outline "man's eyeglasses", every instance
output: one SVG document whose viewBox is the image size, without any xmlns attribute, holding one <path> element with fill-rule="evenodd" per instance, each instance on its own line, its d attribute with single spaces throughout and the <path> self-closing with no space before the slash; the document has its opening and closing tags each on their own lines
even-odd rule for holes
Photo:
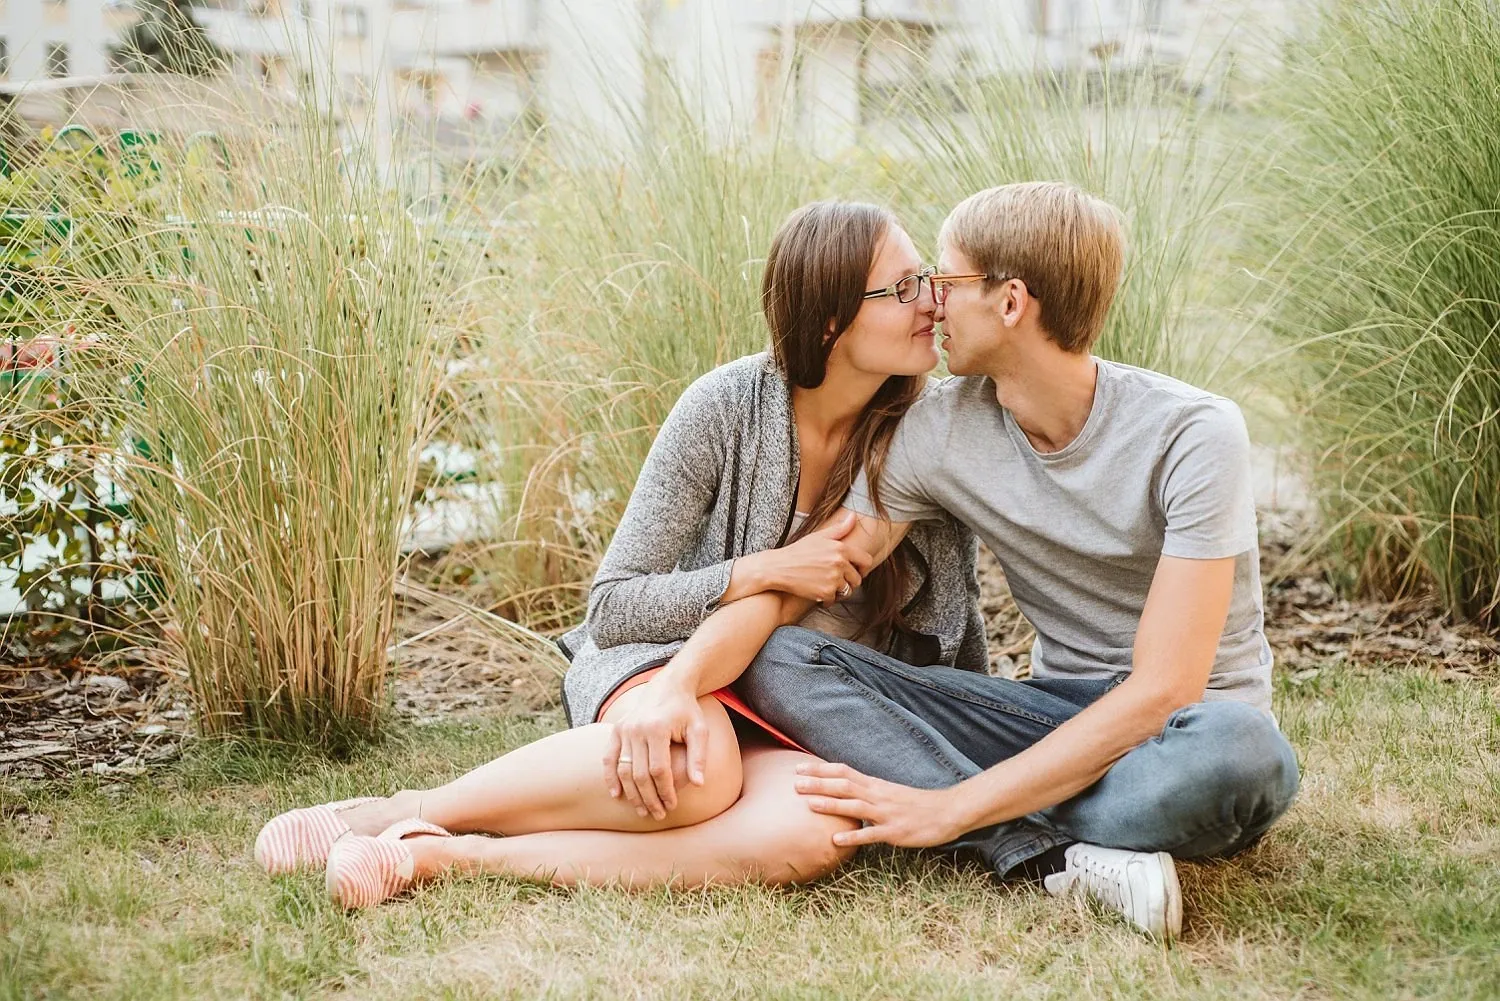
<svg viewBox="0 0 1500 1001">
<path fill-rule="evenodd" d="M 930 276 L 930 280 L 935 303 L 940 305 L 945 303 L 949 291 L 952 285 L 958 282 L 985 279 L 992 276 L 984 273 L 971 273 L 969 274 L 934 274 Z"/>
<path fill-rule="evenodd" d="M 893 284 L 882 289 L 871 290 L 864 293 L 862 298 L 867 300 L 894 295 L 900 303 L 911 303 L 919 296 L 922 282 L 932 280 L 936 269 L 928 266 L 917 273 L 903 277 Z"/>
</svg>

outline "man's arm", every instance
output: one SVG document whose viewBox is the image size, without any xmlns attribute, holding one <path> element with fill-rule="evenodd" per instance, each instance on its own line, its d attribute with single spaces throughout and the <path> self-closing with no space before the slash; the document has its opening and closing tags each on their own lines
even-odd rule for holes
<svg viewBox="0 0 1500 1001">
<path fill-rule="evenodd" d="M 811 600 L 782 592 L 762 592 L 719 607 L 692 634 L 683 647 L 645 687 L 651 691 L 632 712 L 617 723 L 602 763 L 611 796 L 624 796 L 638 811 L 661 818 L 677 804 L 670 759 L 671 743 L 686 744 L 688 775 L 693 784 L 703 785 L 703 767 L 707 759 L 706 726 L 696 699 L 732 683 L 742 674 L 777 627 L 799 621 L 814 606 Z M 894 524 L 841 509 L 829 522 L 829 531 L 840 532 L 850 558 L 864 573 L 885 560 L 905 536 L 908 524 Z"/>
<path fill-rule="evenodd" d="M 812 809 L 864 820 L 869 827 L 835 836 L 838 843 L 848 845 L 882 842 L 911 847 L 941 845 L 968 831 L 1021 817 L 1072 797 L 1100 779 L 1120 757 L 1160 732 L 1173 711 L 1202 699 L 1228 612 L 1233 585 L 1235 557 L 1200 560 L 1164 556 L 1160 559 L 1144 609 L 1133 650 L 1134 669 L 1124 682 L 1027 750 L 955 786 L 937 790 L 916 789 L 865 776 L 843 765 L 823 764 L 805 766 L 797 787 L 812 796 Z"/>
</svg>

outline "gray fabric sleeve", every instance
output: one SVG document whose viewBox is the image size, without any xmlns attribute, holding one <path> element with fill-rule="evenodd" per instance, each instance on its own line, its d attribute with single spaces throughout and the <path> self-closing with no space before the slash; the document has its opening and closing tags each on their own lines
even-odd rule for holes
<svg viewBox="0 0 1500 1001">
<path fill-rule="evenodd" d="M 1208 397 L 1185 404 L 1176 421 L 1170 422 L 1164 449 L 1159 501 L 1166 520 L 1162 555 L 1195 559 L 1213 559 L 1234 556 L 1253 549 L 1258 545 L 1248 432 L 1238 407 L 1226 399 Z"/>
<path fill-rule="evenodd" d="M 902 419 L 893 437 L 880 480 L 880 498 L 886 510 L 886 517 L 893 522 L 908 522 L 939 519 L 945 515 L 944 509 L 932 500 L 926 488 L 931 482 L 921 458 L 938 456 L 943 446 L 939 430 L 933 425 L 937 410 L 929 396 L 915 404 Z M 870 517 L 879 517 L 870 496 L 866 472 L 862 468 L 844 501 L 844 507 Z"/>
<path fill-rule="evenodd" d="M 642 642 L 662 643 L 687 638 L 715 607 L 729 586 L 732 559 L 694 570 L 680 570 L 677 565 L 702 530 L 722 481 L 728 432 L 724 411 L 729 387 L 712 373 L 696 381 L 683 393 L 664 422 L 647 457 L 616 532 L 604 556 L 590 590 L 586 622 L 590 636 L 599 648 Z"/>
</svg>

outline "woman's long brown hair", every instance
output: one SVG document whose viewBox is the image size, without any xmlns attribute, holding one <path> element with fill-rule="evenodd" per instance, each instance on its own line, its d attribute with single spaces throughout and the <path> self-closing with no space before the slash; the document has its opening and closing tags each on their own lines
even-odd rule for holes
<svg viewBox="0 0 1500 1001">
<path fill-rule="evenodd" d="M 769 250 L 762 287 L 762 307 L 770 330 L 774 356 L 781 371 L 791 385 L 812 389 L 822 384 L 832 347 L 853 321 L 863 303 L 871 266 L 885 236 L 899 225 L 889 210 L 859 202 L 819 201 L 800 207 L 780 227 Z M 879 494 L 879 481 L 897 423 L 923 390 L 926 378 L 920 375 L 889 377 L 861 413 L 832 466 L 824 488 L 794 539 L 813 531 L 837 511 L 862 467 L 866 470 L 871 500 L 882 517 L 886 513 Z M 901 604 L 909 564 L 905 543 L 862 581 L 869 614 L 859 634 L 881 636 L 904 625 Z"/>
</svg>

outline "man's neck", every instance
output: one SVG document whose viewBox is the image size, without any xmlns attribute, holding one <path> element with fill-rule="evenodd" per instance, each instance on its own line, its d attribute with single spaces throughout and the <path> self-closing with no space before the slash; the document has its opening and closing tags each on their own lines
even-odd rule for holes
<svg viewBox="0 0 1500 1001">
<path fill-rule="evenodd" d="M 997 401 L 1010 412 L 1038 453 L 1056 452 L 1068 446 L 1081 432 L 1092 410 L 1097 381 L 1097 367 L 1090 353 L 1063 352 L 1049 343 L 1007 358 L 988 373 L 995 382 Z"/>
</svg>

